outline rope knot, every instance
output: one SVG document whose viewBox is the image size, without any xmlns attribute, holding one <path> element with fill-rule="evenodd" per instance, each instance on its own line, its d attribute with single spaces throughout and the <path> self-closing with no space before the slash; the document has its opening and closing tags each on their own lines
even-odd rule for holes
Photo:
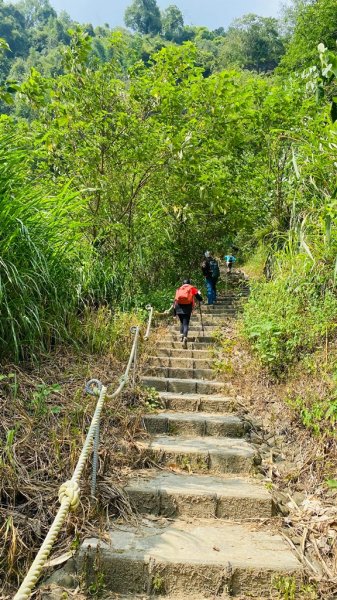
<svg viewBox="0 0 337 600">
<path fill-rule="evenodd" d="M 58 498 L 59 496 L 59 501 L 62 505 L 63 498 L 68 497 L 70 501 L 70 509 L 75 512 L 80 502 L 80 498 L 79 496 L 80 490 L 79 486 L 77 482 L 72 480 L 68 480 L 60 486 L 59 493 Z"/>
</svg>

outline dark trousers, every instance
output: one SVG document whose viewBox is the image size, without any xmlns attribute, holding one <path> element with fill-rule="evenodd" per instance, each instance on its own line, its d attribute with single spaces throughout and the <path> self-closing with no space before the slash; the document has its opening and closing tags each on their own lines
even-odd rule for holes
<svg viewBox="0 0 337 600">
<path fill-rule="evenodd" d="M 189 336 L 188 335 L 189 324 L 191 316 L 191 314 L 178 314 L 177 316 L 179 317 L 180 323 L 180 333 L 185 337 Z"/>
</svg>

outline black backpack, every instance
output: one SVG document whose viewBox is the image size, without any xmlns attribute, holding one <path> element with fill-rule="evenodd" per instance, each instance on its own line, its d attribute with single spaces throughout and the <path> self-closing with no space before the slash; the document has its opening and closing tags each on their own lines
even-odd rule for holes
<svg viewBox="0 0 337 600">
<path fill-rule="evenodd" d="M 202 272 L 205 277 L 210 277 L 211 275 L 211 271 L 209 261 L 205 259 L 201 264 L 201 268 Z"/>
<path fill-rule="evenodd" d="M 218 279 L 220 275 L 220 271 L 218 263 L 215 259 L 211 259 L 209 263 L 211 274 L 213 279 Z"/>
</svg>

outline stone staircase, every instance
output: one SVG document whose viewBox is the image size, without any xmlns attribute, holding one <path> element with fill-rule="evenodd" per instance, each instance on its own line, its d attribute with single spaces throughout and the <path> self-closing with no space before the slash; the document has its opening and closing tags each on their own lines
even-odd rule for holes
<svg viewBox="0 0 337 600">
<path fill-rule="evenodd" d="M 257 447 L 250 443 L 250 423 L 240 411 L 230 385 L 217 380 L 216 372 L 212 367 L 212 344 L 214 337 L 226 320 L 235 316 L 237 295 L 231 290 L 214 305 L 202 307 L 203 328 L 198 312 L 192 318 L 187 351 L 182 349 L 177 326 L 170 328 L 158 342 L 154 356 L 150 357 L 142 381 L 143 385 L 157 390 L 164 409 L 154 414 L 144 414 L 143 424 L 149 436 L 138 444 L 143 461 L 149 468 L 134 472 L 125 489 L 135 510 L 140 516 L 137 525 L 125 524 L 114 526 L 106 542 L 88 538 L 83 544 L 79 556 L 80 567 L 84 562 L 88 577 L 97 569 L 97 556 L 107 590 L 129 598 L 157 596 L 195 600 L 206 598 L 279 598 L 273 583 L 281 577 L 301 577 L 301 566 L 281 536 L 273 531 L 273 510 L 272 499 L 265 486 L 254 475 L 260 458 Z M 246 284 L 239 295 L 248 295 Z"/>
</svg>

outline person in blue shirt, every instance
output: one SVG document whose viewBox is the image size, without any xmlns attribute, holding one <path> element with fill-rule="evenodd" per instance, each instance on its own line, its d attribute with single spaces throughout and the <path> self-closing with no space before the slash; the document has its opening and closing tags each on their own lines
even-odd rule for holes
<svg viewBox="0 0 337 600">
<path fill-rule="evenodd" d="M 230 274 L 232 269 L 233 264 L 236 262 L 236 258 L 230 253 L 226 255 L 225 254 L 224 259 L 226 263 L 227 270 L 227 274 Z"/>
</svg>

